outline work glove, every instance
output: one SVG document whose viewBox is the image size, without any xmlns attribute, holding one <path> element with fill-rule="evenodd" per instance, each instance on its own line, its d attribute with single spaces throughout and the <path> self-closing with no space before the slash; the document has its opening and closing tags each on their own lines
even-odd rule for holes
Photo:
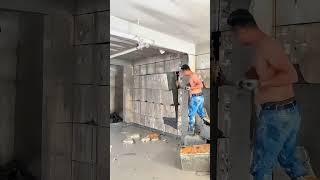
<svg viewBox="0 0 320 180">
<path fill-rule="evenodd" d="M 190 86 L 186 86 L 185 89 L 186 90 L 188 91 L 192 89 L 191 88 Z"/>
<path fill-rule="evenodd" d="M 245 79 L 247 80 L 241 80 L 237 82 L 237 86 L 241 89 L 245 89 L 251 91 L 256 89 L 259 85 L 259 81 L 257 80 L 249 79 Z"/>
</svg>

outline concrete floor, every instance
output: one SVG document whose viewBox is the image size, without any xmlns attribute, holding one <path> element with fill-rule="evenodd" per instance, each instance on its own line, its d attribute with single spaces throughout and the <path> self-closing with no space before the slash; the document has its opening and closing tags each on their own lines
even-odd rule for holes
<svg viewBox="0 0 320 180">
<path fill-rule="evenodd" d="M 110 156 L 111 178 L 113 180 L 122 180 L 126 179 L 135 180 L 166 180 L 170 179 L 183 180 L 209 180 L 210 178 L 209 173 L 192 172 L 182 171 L 181 168 L 178 157 L 178 144 L 181 142 L 176 137 L 163 135 L 161 141 L 144 143 L 137 140 L 135 144 L 127 145 L 123 144 L 122 141 L 128 134 L 139 133 L 141 137 L 145 137 L 151 130 L 135 126 L 121 123 L 116 124 L 111 124 L 110 133 L 111 142 L 110 140 L 111 150 Z M 163 141 L 165 138 L 167 142 Z"/>
</svg>

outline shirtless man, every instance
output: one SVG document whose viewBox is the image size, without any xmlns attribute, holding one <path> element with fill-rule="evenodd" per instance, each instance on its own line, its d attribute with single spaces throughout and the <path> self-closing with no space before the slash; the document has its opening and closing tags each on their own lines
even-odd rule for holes
<svg viewBox="0 0 320 180">
<path fill-rule="evenodd" d="M 203 86 L 203 82 L 198 74 L 195 73 L 191 71 L 189 66 L 185 64 L 181 66 L 182 75 L 189 78 L 189 84 L 184 88 L 190 92 L 190 97 L 188 109 L 189 111 L 189 125 L 188 130 L 190 134 L 194 134 L 195 124 L 196 120 L 195 119 L 196 114 L 198 114 L 202 120 L 206 123 L 210 123 L 210 121 L 208 117 L 204 108 L 204 97 L 202 92 Z"/>
<path fill-rule="evenodd" d="M 246 10 L 239 9 L 231 13 L 228 19 L 228 23 L 232 28 L 233 33 L 235 37 L 241 44 L 255 48 L 255 59 L 250 70 L 246 74 L 248 80 L 241 81 L 240 85 L 245 88 L 257 90 L 255 97 L 256 104 L 261 107 L 257 124 L 255 138 L 253 160 L 251 168 L 251 172 L 255 180 L 271 180 L 273 169 L 278 161 L 285 170 L 288 175 L 294 180 L 303 179 L 306 174 L 306 170 L 302 163 L 295 157 L 296 149 L 296 142 L 301 120 L 299 110 L 295 98 L 293 87 L 293 83 L 297 82 L 298 78 L 295 70 L 288 57 L 282 47 L 280 43 L 267 35 L 259 29 L 252 15 Z"/>
</svg>

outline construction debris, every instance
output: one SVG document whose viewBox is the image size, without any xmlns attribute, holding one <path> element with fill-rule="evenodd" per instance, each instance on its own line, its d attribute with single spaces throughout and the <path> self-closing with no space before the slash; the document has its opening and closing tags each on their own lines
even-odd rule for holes
<svg viewBox="0 0 320 180">
<path fill-rule="evenodd" d="M 123 140 L 123 143 L 126 144 L 134 144 L 135 143 L 134 139 L 130 138 L 127 138 Z"/>
<path fill-rule="evenodd" d="M 132 135 L 128 135 L 127 138 L 134 139 L 140 139 L 140 134 L 130 134 Z"/>
<path fill-rule="evenodd" d="M 124 120 L 118 115 L 119 114 L 115 112 L 110 115 L 110 119 L 111 123 L 116 123 L 121 122 Z"/>
<path fill-rule="evenodd" d="M 149 133 L 147 137 L 149 137 L 151 141 L 156 141 L 160 140 L 160 134 L 156 133 L 152 132 L 154 133 Z"/>
<path fill-rule="evenodd" d="M 149 136 L 147 136 L 143 138 L 140 140 L 144 143 L 151 141 L 150 140 Z"/>
</svg>

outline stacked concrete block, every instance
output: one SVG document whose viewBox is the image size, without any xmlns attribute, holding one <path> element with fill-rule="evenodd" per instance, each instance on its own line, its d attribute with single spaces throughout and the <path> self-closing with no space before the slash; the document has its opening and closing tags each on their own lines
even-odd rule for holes
<svg viewBox="0 0 320 180">
<path fill-rule="evenodd" d="M 155 103 L 148 103 L 150 102 L 147 103 L 146 112 L 147 112 L 146 115 L 151 117 L 155 117 L 156 112 L 155 109 Z"/>
<path fill-rule="evenodd" d="M 133 93 L 133 99 L 132 100 L 136 101 L 140 101 L 141 99 L 141 89 L 132 89 Z"/>
<path fill-rule="evenodd" d="M 140 114 L 141 110 L 140 112 L 141 102 L 139 101 L 133 101 L 133 112 L 139 114 Z"/>
<path fill-rule="evenodd" d="M 132 85 L 132 88 L 139 88 L 133 91 L 134 96 L 133 107 L 134 116 L 138 116 L 132 122 L 162 131 L 177 135 L 178 134 L 177 115 L 178 93 L 176 87 L 176 77 L 175 72 L 180 70 L 178 69 L 182 63 L 187 63 L 187 56 L 178 54 L 167 53 L 164 55 L 146 59 L 145 61 L 133 66 L 133 71 L 134 83 L 138 83 L 138 78 L 140 78 L 139 85 Z M 136 103 L 140 101 L 140 106 Z M 165 125 L 165 121 L 170 123 Z"/>
<path fill-rule="evenodd" d="M 156 73 L 156 70 L 155 63 L 149 63 L 151 64 L 147 64 L 147 74 L 152 74 Z"/>
<path fill-rule="evenodd" d="M 147 102 L 154 102 L 154 98 L 155 100 L 153 92 L 155 90 L 151 89 L 146 89 L 146 95 L 147 99 L 146 97 Z"/>
<path fill-rule="evenodd" d="M 133 75 L 135 76 L 140 75 L 141 70 L 140 72 L 140 66 L 139 65 L 135 65 L 134 67 L 133 65 Z"/>
<path fill-rule="evenodd" d="M 163 90 L 159 90 L 155 89 L 153 91 L 152 89 L 152 94 L 154 102 L 155 103 L 160 104 L 162 100 L 161 99 L 161 91 Z"/>
<path fill-rule="evenodd" d="M 147 80 L 146 76 L 140 76 L 140 84 L 142 85 L 140 85 L 142 89 L 146 89 L 147 87 L 146 83 L 147 81 Z"/>
<path fill-rule="evenodd" d="M 197 55 L 196 62 L 196 69 L 209 69 L 210 67 L 210 56 L 209 52 L 205 54 L 203 54 Z"/>
<path fill-rule="evenodd" d="M 154 117 L 157 118 L 162 118 L 162 106 L 164 105 L 158 104 L 154 104 L 154 108 L 155 112 Z"/>
<path fill-rule="evenodd" d="M 178 95 L 177 94 L 176 91 L 170 90 L 166 91 L 168 90 L 161 90 L 160 93 L 160 103 L 166 105 L 171 105 L 175 104 L 175 102 L 174 97 Z"/>
<path fill-rule="evenodd" d="M 205 87 L 206 88 L 210 88 L 210 69 L 198 69 L 200 70 L 196 70 L 196 72 L 199 76 L 200 74 L 200 76 L 204 83 Z"/>
<path fill-rule="evenodd" d="M 165 64 L 162 60 L 162 62 L 156 62 L 155 65 L 156 73 L 164 73 L 165 71 Z"/>
<path fill-rule="evenodd" d="M 147 115 L 147 107 L 149 103 L 147 102 L 140 102 L 140 114 L 143 115 Z"/>
<path fill-rule="evenodd" d="M 133 81 L 133 87 L 136 88 L 140 88 L 141 78 L 140 76 L 134 76 Z"/>
<path fill-rule="evenodd" d="M 180 70 L 180 68 L 181 64 L 182 66 L 181 61 L 177 60 L 168 60 L 170 61 L 165 61 L 165 72 L 175 72 Z"/>
<path fill-rule="evenodd" d="M 140 75 L 146 75 L 147 73 L 147 65 L 141 65 L 140 68 Z"/>
</svg>

